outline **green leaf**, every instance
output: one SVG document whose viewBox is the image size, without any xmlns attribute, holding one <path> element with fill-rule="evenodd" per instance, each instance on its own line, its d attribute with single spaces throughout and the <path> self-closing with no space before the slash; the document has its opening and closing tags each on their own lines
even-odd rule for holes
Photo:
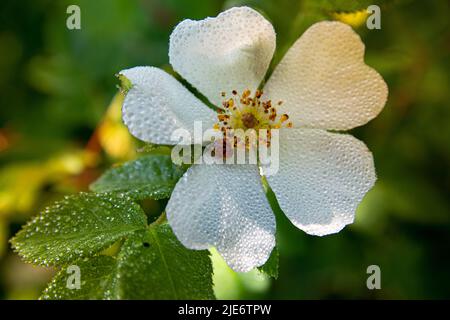
<svg viewBox="0 0 450 320">
<path fill-rule="evenodd" d="M 257 269 L 271 277 L 275 278 L 276 279 L 278 278 L 278 274 L 279 256 L 278 249 L 279 248 L 275 247 L 266 263 L 262 266 Z"/>
<path fill-rule="evenodd" d="M 65 265 L 43 292 L 42 299 L 214 299 L 212 276 L 212 266 L 208 250 L 198 251 L 186 249 L 175 237 L 169 226 L 165 224 L 138 231 L 134 233 L 126 240 L 116 258 L 105 256 L 97 256 L 90 259 L 81 259 L 71 264 L 80 267 L 80 289 L 70 289 L 67 285 L 71 275 Z"/>
<path fill-rule="evenodd" d="M 120 275 L 120 282 L 119 287 L 120 297 L 124 299 L 215 299 L 212 285 L 212 267 L 208 250 L 199 251 L 187 249 L 177 240 L 169 226 L 165 224 L 150 228 L 146 231 L 137 232 L 125 242 L 118 257 L 118 271 Z"/>
<path fill-rule="evenodd" d="M 119 167 L 113 168 L 107 171 L 95 182 L 91 185 L 91 189 L 96 192 L 113 192 L 124 193 L 135 199 L 141 200 L 145 198 L 160 199 L 169 197 L 178 179 L 185 173 L 183 168 L 174 164 L 169 155 L 147 155 L 133 161 L 128 162 Z"/>
<path fill-rule="evenodd" d="M 75 272 L 67 267 L 62 268 L 50 283 L 44 291 L 40 299 L 49 300 L 68 300 L 107 299 L 116 299 L 117 295 L 116 285 L 118 280 L 117 275 L 117 262 L 115 258 L 101 255 L 89 259 L 85 259 L 74 262 L 73 265 L 79 267 L 80 283 L 79 289 L 68 286 L 72 281 Z"/>
<path fill-rule="evenodd" d="M 128 197 L 107 194 L 81 193 L 77 195 L 68 196 L 47 208 L 26 225 L 16 235 L 11 241 L 13 247 L 25 261 L 41 265 L 61 265 L 96 253 L 106 248 L 122 237 L 135 231 L 146 227 L 146 217 L 141 208 Z"/>
</svg>

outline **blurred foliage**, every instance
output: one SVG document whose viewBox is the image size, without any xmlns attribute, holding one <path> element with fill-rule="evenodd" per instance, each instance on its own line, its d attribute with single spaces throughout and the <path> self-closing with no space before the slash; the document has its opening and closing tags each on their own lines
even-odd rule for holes
<svg viewBox="0 0 450 320">
<path fill-rule="evenodd" d="M 170 71 L 167 53 L 169 36 L 174 26 L 184 18 L 201 19 L 236 5 L 250 5 L 272 21 L 277 33 L 277 50 L 271 69 L 275 66 L 292 43 L 314 22 L 326 19 L 336 19 L 351 24 L 361 36 L 366 46 L 366 62 L 380 72 L 387 81 L 390 91 L 388 103 L 378 118 L 352 132 L 366 143 L 374 155 L 379 180 L 358 209 L 355 223 L 338 234 L 322 238 L 309 236 L 298 230 L 278 211 L 279 275 L 278 280 L 268 279 L 256 273 L 236 275 L 213 254 L 217 297 L 229 298 L 450 298 L 450 99 L 450 53 L 449 2 L 444 0 L 430 1 L 395 0 L 391 1 L 261 0 L 167 0 L 60 0 L 35 0 L 19 1 L 8 0 L 0 2 L 0 106 L 0 298 L 37 298 L 54 271 L 25 265 L 9 248 L 7 241 L 29 217 L 64 194 L 87 190 L 89 184 L 112 164 L 128 160 L 148 147 L 130 137 L 120 120 L 121 95 L 116 88 L 118 81 L 114 76 L 119 70 L 136 65 L 155 65 Z M 364 23 L 364 9 L 370 4 L 380 4 L 382 30 L 367 30 Z M 82 29 L 70 31 L 65 27 L 66 9 L 69 4 L 78 4 L 81 8 Z M 366 287 L 366 267 L 373 264 L 380 265 L 382 274 L 382 290 L 369 291 Z M 153 200 L 142 203 L 145 211 L 162 210 L 166 202 Z"/>
</svg>

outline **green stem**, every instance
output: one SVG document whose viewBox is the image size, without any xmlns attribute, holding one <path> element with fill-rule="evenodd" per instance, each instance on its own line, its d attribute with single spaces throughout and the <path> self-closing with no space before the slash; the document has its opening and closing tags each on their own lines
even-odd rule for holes
<svg viewBox="0 0 450 320">
<path fill-rule="evenodd" d="M 150 226 L 155 226 L 160 225 L 166 222 L 167 222 L 167 218 L 166 213 L 164 210 L 163 212 L 155 221 L 150 224 Z"/>
</svg>

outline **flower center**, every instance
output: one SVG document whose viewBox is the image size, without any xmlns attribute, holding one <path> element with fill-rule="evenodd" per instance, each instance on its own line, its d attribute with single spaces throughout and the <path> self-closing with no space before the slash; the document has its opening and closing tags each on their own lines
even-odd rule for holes
<svg viewBox="0 0 450 320">
<path fill-rule="evenodd" d="M 222 104 L 224 109 L 218 112 L 218 121 L 214 126 L 215 129 L 220 130 L 226 135 L 227 131 L 235 129 L 257 129 L 278 129 L 282 127 L 290 128 L 294 125 L 289 121 L 289 116 L 285 114 L 278 115 L 277 107 L 282 106 L 282 101 L 278 101 L 274 106 L 271 100 L 262 101 L 263 92 L 257 89 L 253 97 L 251 91 L 247 89 L 240 96 L 235 89 L 230 97 L 226 97 L 225 91 L 221 95 L 225 98 Z"/>
<path fill-rule="evenodd" d="M 219 146 L 216 146 L 216 153 L 227 158 L 230 154 L 228 146 L 240 147 L 239 146 L 249 149 L 257 143 L 262 143 L 270 148 L 272 136 L 271 129 L 278 129 L 282 127 L 290 128 L 294 125 L 289 121 L 289 117 L 286 113 L 279 115 L 276 107 L 282 106 L 282 101 L 278 101 L 275 106 L 270 99 L 265 101 L 261 99 L 263 92 L 257 89 L 253 97 L 251 91 L 247 89 L 240 96 L 235 89 L 230 97 L 226 97 L 226 92 L 220 93 L 224 99 L 223 104 L 223 109 L 218 111 L 218 122 L 214 125 L 214 129 L 222 131 L 223 139 L 220 139 Z M 252 129 L 255 139 L 251 140 L 249 136 L 239 136 L 236 129 L 241 129 L 247 133 L 247 130 Z M 258 131 L 264 129 L 266 131 Z"/>
<path fill-rule="evenodd" d="M 259 121 L 256 118 L 252 113 L 244 113 L 241 118 L 243 123 L 246 128 L 253 128 L 257 125 Z"/>
</svg>

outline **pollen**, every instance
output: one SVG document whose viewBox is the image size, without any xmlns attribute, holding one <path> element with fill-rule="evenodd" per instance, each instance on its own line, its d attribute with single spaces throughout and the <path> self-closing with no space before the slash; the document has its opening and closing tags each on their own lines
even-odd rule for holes
<svg viewBox="0 0 450 320">
<path fill-rule="evenodd" d="M 293 125 L 289 118 L 288 114 L 278 112 L 282 107 L 283 101 L 277 101 L 273 103 L 271 100 L 263 100 L 263 91 L 257 90 L 252 94 L 251 90 L 245 89 L 240 95 L 237 90 L 232 90 L 230 96 L 225 92 L 219 93 L 224 99 L 222 103 L 223 109 L 218 112 L 217 116 L 218 122 L 214 125 L 214 129 L 221 131 L 226 138 L 233 129 L 243 129 L 244 131 L 248 129 L 253 129 L 257 131 L 260 129 L 266 129 L 268 133 L 267 136 L 259 137 L 259 141 L 265 142 L 269 147 L 271 135 L 270 132 L 271 129 L 292 128 Z"/>
<path fill-rule="evenodd" d="M 289 118 L 290 117 L 286 114 L 283 114 L 280 119 L 281 122 L 284 122 L 288 120 Z"/>
</svg>

